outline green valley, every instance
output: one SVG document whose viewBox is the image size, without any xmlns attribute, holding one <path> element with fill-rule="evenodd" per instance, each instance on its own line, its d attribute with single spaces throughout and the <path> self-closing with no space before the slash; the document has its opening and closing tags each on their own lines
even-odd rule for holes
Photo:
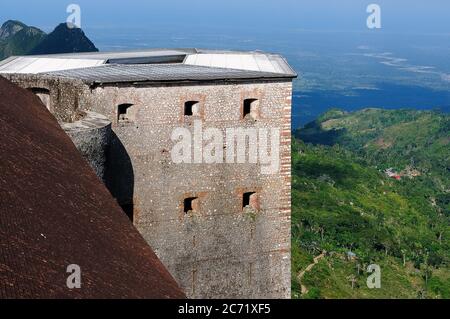
<svg viewBox="0 0 450 319">
<path fill-rule="evenodd" d="M 293 144 L 293 177 L 292 194 L 293 198 L 292 235 L 292 285 L 294 298 L 450 298 L 450 147 L 450 116 L 438 112 L 424 111 L 367 109 L 352 113 L 348 113 L 335 109 L 328 112 L 295 133 L 296 138 Z M 369 289 L 365 282 L 370 274 L 366 271 L 369 264 L 378 264 L 381 268 L 381 289 Z"/>
</svg>

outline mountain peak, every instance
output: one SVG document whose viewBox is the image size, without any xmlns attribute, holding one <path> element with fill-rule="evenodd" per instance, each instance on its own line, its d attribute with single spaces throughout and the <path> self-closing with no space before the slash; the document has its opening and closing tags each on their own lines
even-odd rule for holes
<svg viewBox="0 0 450 319">
<path fill-rule="evenodd" d="M 24 55 L 28 53 L 38 44 L 46 37 L 46 33 L 41 30 L 37 28 L 28 26 L 18 21 L 9 20 L 4 23 L 0 29 L 0 60 L 9 56 L 14 55 Z"/>
<path fill-rule="evenodd" d="M 44 40 L 30 53 L 35 54 L 44 54 L 63 53 L 86 52 L 97 52 L 98 50 L 93 43 L 89 40 L 85 34 L 82 29 L 74 27 L 70 28 L 67 23 L 60 23 Z"/>
<path fill-rule="evenodd" d="M 15 55 L 42 54 L 65 53 L 90 52 L 97 52 L 98 50 L 92 42 L 86 36 L 82 29 L 75 27 L 71 27 L 66 23 L 61 23 L 48 35 L 38 28 L 29 26 L 19 21 L 13 20 L 8 20 L 0 27 L 0 60 Z"/>
<path fill-rule="evenodd" d="M 27 28 L 27 26 L 23 23 L 19 21 L 13 20 L 9 20 L 4 23 L 0 29 L 0 40 L 5 40 L 13 36 L 20 31 L 25 28 Z"/>
</svg>

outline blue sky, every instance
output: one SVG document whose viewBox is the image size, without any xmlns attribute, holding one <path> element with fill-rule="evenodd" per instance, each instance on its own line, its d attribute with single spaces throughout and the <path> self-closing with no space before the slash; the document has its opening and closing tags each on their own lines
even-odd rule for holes
<svg viewBox="0 0 450 319">
<path fill-rule="evenodd" d="M 446 0 L 284 0 L 137 0 L 41 0 L 37 1 L 23 0 L 8 1 L 1 0 L 0 20 L 16 19 L 48 31 L 58 23 L 65 21 L 67 14 L 65 9 L 69 3 L 78 3 L 82 9 L 82 28 L 113 27 L 124 28 L 129 27 L 150 28 L 156 26 L 169 26 L 191 30 L 201 27 L 209 27 L 248 30 L 293 29 L 349 31 L 366 31 L 365 22 L 368 15 L 365 10 L 368 4 L 377 3 L 382 7 L 383 32 L 416 33 L 441 33 L 450 34 L 450 1 Z"/>
</svg>

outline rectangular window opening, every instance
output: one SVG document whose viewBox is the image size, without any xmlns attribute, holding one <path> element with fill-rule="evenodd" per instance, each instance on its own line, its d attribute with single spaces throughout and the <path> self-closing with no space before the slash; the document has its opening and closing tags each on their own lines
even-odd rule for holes
<svg viewBox="0 0 450 319">
<path fill-rule="evenodd" d="M 118 106 L 118 122 L 129 122 L 134 121 L 134 118 L 131 113 L 132 113 L 131 110 L 133 106 L 133 104 L 122 104 Z"/>
<path fill-rule="evenodd" d="M 200 114 L 200 105 L 199 101 L 186 101 L 184 107 L 184 115 L 187 116 L 199 116 Z"/>
<path fill-rule="evenodd" d="M 243 196 L 242 209 L 249 208 L 251 208 L 257 210 L 258 208 L 257 192 L 247 192 L 243 194 Z"/>
<path fill-rule="evenodd" d="M 198 197 L 192 197 L 184 199 L 184 213 L 186 214 L 198 212 L 199 208 L 199 201 Z"/>
<path fill-rule="evenodd" d="M 245 99 L 243 103 L 243 118 L 251 118 L 256 119 L 257 117 L 258 99 Z"/>
</svg>

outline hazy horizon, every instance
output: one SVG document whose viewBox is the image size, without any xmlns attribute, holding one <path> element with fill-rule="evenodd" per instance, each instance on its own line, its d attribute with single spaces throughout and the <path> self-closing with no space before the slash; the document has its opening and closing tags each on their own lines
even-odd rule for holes
<svg viewBox="0 0 450 319">
<path fill-rule="evenodd" d="M 382 28 L 376 32 L 405 33 L 415 33 L 420 34 L 429 33 L 450 34 L 450 24 L 448 20 L 450 13 L 450 2 L 445 0 L 432 0 L 425 2 L 418 0 L 370 0 L 272 0 L 268 1 L 246 0 L 211 1 L 207 0 L 172 0 L 144 2 L 139 0 L 129 0 L 125 3 L 119 0 L 79 0 L 75 2 L 55 0 L 42 0 L 38 2 L 26 0 L 17 0 L 1 7 L 0 16 L 1 21 L 12 19 L 50 31 L 59 23 L 65 21 L 68 15 L 65 8 L 73 2 L 81 6 L 82 28 L 141 28 L 164 27 L 182 28 L 186 31 L 198 29 L 204 27 L 234 31 L 238 29 L 243 32 L 258 30 L 298 30 L 335 31 L 368 31 L 366 24 L 367 15 L 366 8 L 371 3 L 380 4 L 382 11 Z"/>
</svg>

